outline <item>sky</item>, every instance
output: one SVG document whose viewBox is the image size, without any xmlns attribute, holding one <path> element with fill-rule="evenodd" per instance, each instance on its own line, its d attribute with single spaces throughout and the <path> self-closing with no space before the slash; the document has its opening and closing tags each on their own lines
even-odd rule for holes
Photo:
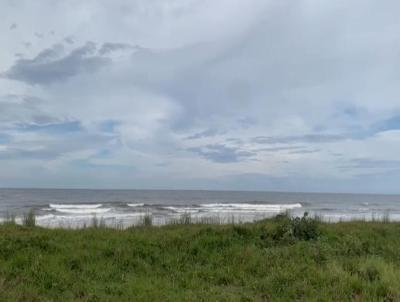
<svg viewBox="0 0 400 302">
<path fill-rule="evenodd" d="M 400 25 L 398 0 L 297 0 L 118 0 L 108 1 L 0 0 L 0 187 L 156 189 L 189 189 L 400 193 Z"/>
</svg>

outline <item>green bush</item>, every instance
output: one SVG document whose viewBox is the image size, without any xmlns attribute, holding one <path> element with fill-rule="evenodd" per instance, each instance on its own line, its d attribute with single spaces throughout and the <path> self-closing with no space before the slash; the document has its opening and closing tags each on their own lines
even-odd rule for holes
<svg viewBox="0 0 400 302">
<path fill-rule="evenodd" d="M 293 218 L 286 214 L 280 215 L 275 219 L 278 223 L 278 224 L 272 233 L 272 238 L 277 241 L 292 242 L 296 240 L 302 240 L 306 241 L 313 240 L 317 239 L 320 235 L 319 221 L 317 219 L 309 217 L 307 212 L 305 212 L 302 218 L 299 217 Z"/>
<path fill-rule="evenodd" d="M 317 239 L 320 235 L 319 222 L 317 219 L 309 217 L 307 212 L 305 212 L 302 218 L 297 217 L 292 220 L 291 223 L 293 230 L 293 234 L 296 239 L 308 241 L 309 240 L 313 240 Z"/>
</svg>

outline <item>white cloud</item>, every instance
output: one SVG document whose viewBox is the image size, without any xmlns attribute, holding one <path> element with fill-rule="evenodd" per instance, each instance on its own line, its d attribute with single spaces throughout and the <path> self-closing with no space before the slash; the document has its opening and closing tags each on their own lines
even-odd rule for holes
<svg viewBox="0 0 400 302">
<path fill-rule="evenodd" d="M 183 187 L 208 184 L 211 178 L 225 188 L 246 175 L 245 179 L 285 178 L 289 189 L 293 188 L 293 179 L 312 179 L 320 177 L 326 180 L 326 188 L 344 188 L 341 179 L 358 179 L 360 174 L 392 171 L 400 146 L 396 129 L 400 129 L 400 124 L 386 122 L 400 114 L 398 79 L 399 23 L 396 13 L 400 7 L 397 1 L 378 3 L 371 1 L 283 1 L 279 2 L 255 0 L 183 1 L 79 1 L 5 1 L 0 12 L 0 43 L 5 46 L 0 61 L 0 140 L 1 178 L 6 178 L 18 158 L 27 164 L 20 173 L 40 167 L 40 184 L 55 178 L 49 185 L 61 184 L 74 185 L 76 178 L 88 186 L 102 186 L 107 178 L 96 175 L 99 171 L 110 174 L 110 184 L 143 184 L 151 180 L 153 186 L 167 187 L 180 181 Z M 30 185 L 30 179 L 15 172 L 10 185 Z"/>
</svg>

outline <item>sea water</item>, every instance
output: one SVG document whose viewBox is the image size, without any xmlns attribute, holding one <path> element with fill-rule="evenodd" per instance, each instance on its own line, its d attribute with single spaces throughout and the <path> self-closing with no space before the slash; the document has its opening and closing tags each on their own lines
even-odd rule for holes
<svg viewBox="0 0 400 302">
<path fill-rule="evenodd" d="M 311 193 L 256 192 L 224 191 L 150 190 L 96 190 L 62 189 L 0 189 L 0 217 L 15 215 L 17 222 L 21 221 L 23 215 L 32 209 L 36 215 L 36 221 L 38 225 L 49 227 L 80 227 L 91 224 L 94 218 L 107 225 L 114 226 L 127 226 L 141 223 L 145 215 L 151 215 L 154 224 L 163 224 L 177 221 L 183 215 L 189 215 L 192 221 L 214 221 L 222 223 L 233 222 L 245 222 L 254 221 L 274 216 L 281 213 L 287 212 L 294 216 L 302 216 L 304 212 L 317 216 L 326 221 L 332 222 L 363 219 L 361 220 L 384 219 L 400 221 L 400 195 L 343 194 Z"/>
</svg>

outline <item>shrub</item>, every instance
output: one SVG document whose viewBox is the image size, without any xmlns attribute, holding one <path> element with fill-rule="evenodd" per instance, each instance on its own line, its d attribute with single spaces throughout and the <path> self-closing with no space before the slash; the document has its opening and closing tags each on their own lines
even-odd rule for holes
<svg viewBox="0 0 400 302">
<path fill-rule="evenodd" d="M 309 217 L 307 212 L 305 212 L 302 218 L 297 217 L 292 220 L 291 222 L 293 230 L 293 233 L 294 237 L 300 240 L 314 240 L 318 238 L 320 234 L 319 223 L 317 219 Z"/>
<path fill-rule="evenodd" d="M 293 228 L 292 227 L 291 218 L 282 216 L 281 217 L 277 217 L 278 223 L 278 224 L 272 232 L 272 239 L 276 241 L 280 241 L 289 243 L 290 242 L 294 240 Z"/>
<path fill-rule="evenodd" d="M 278 224 L 272 233 L 272 238 L 277 241 L 292 242 L 296 240 L 302 240 L 306 241 L 313 240 L 317 239 L 320 235 L 319 221 L 317 219 L 309 217 L 306 211 L 302 217 L 291 218 L 286 214 L 279 215 L 276 219 Z"/>
</svg>

